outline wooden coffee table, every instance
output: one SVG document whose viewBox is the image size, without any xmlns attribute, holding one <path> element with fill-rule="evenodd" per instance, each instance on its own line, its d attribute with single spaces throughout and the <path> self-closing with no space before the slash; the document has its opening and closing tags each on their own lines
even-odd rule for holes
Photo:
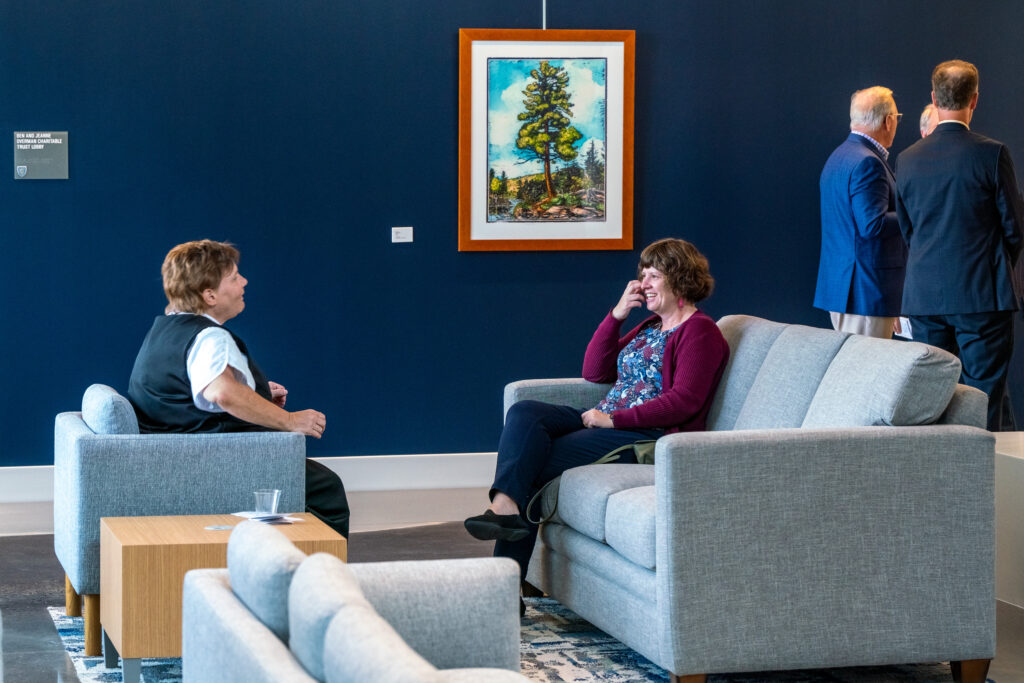
<svg viewBox="0 0 1024 683">
<path fill-rule="evenodd" d="M 246 520 L 233 515 L 193 516 L 107 517 L 100 520 L 101 563 L 100 568 L 100 615 L 106 664 L 108 668 L 116 667 L 118 654 L 123 659 L 123 680 L 127 683 L 137 683 L 141 672 L 141 657 L 181 657 L 182 605 L 183 581 L 186 571 L 201 568 L 224 568 L 227 563 L 227 543 L 231 530 L 208 530 L 212 526 L 234 526 Z M 275 526 L 304 553 L 326 552 L 347 560 L 347 540 L 310 513 L 289 514 L 304 521 Z"/>
</svg>

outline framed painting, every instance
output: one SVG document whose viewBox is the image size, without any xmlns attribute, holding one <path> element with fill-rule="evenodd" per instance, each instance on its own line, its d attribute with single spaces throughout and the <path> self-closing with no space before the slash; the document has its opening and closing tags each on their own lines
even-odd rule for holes
<svg viewBox="0 0 1024 683">
<path fill-rule="evenodd" d="M 461 29 L 460 34 L 459 153 L 459 251 L 632 250 L 633 168 L 634 31 L 580 30 Z"/>
</svg>

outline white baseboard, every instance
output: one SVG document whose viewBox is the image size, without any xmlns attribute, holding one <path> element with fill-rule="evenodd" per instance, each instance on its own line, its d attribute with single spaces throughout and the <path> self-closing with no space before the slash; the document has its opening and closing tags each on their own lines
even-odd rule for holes
<svg viewBox="0 0 1024 683">
<path fill-rule="evenodd" d="M 473 453 L 357 456 L 315 458 L 341 475 L 347 491 L 419 490 L 488 487 L 493 480 L 496 458 L 496 452 Z M 0 503 L 53 501 L 53 466 L 21 466 L 17 467 L 0 467 Z"/>
<path fill-rule="evenodd" d="M 15 503 L 45 501 L 53 501 L 53 466 L 20 466 L 18 467 L 0 467 L 0 503 Z"/>
</svg>

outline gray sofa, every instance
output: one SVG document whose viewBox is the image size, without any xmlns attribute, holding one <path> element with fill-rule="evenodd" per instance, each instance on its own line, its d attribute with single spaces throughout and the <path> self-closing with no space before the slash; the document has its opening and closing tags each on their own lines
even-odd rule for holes
<svg viewBox="0 0 1024 683">
<path fill-rule="evenodd" d="M 99 656 L 101 647 L 99 617 L 100 518 L 121 516 L 224 514 L 253 508 L 253 491 L 259 488 L 281 488 L 280 510 L 301 511 L 305 506 L 305 436 L 296 433 L 264 432 L 221 434 L 140 434 L 135 413 L 129 401 L 107 385 L 93 384 L 84 393 L 81 412 L 66 412 L 56 415 L 54 442 L 54 548 L 67 577 L 67 614 L 75 616 L 82 614 L 79 596 L 85 597 L 85 654 Z"/>
<path fill-rule="evenodd" d="M 955 679 L 982 682 L 995 647 L 993 436 L 984 430 L 987 396 L 957 383 L 961 364 L 952 354 L 921 344 L 876 339 L 731 315 L 718 323 L 731 348 L 731 357 L 710 412 L 707 432 L 673 434 L 657 440 L 655 465 L 591 465 L 567 471 L 561 478 L 555 518 L 541 528 L 527 580 L 673 674 L 673 680 L 704 681 L 706 674 L 920 662 L 951 661 Z M 505 387 L 505 407 L 528 398 L 592 408 L 609 387 L 573 379 L 520 381 Z M 543 512 L 553 511 L 550 496 Z"/>
<path fill-rule="evenodd" d="M 347 564 L 328 554 L 305 555 L 273 527 L 245 521 L 233 531 L 228 544 L 228 569 L 190 570 L 184 579 L 182 670 L 184 683 L 276 683 L 345 682 L 500 683 L 527 680 L 519 672 L 518 567 L 510 560 L 496 558 L 411 562 Z"/>
</svg>

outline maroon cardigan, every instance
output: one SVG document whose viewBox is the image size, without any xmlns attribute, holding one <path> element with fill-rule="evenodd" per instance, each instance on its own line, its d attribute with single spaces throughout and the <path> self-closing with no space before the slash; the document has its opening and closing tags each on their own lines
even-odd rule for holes
<svg viewBox="0 0 1024 683">
<path fill-rule="evenodd" d="M 729 357 L 729 348 L 715 321 L 698 310 L 668 337 L 663 356 L 662 395 L 631 408 L 613 411 L 612 416 L 615 428 L 629 429 L 664 428 L 667 433 L 704 430 L 709 409 Z M 588 345 L 584 359 L 582 375 L 588 382 L 611 383 L 617 380 L 617 358 L 620 351 L 643 329 L 661 319 L 656 315 L 649 317 L 623 337 L 617 337 L 622 324 L 609 313 L 598 327 Z"/>
</svg>

